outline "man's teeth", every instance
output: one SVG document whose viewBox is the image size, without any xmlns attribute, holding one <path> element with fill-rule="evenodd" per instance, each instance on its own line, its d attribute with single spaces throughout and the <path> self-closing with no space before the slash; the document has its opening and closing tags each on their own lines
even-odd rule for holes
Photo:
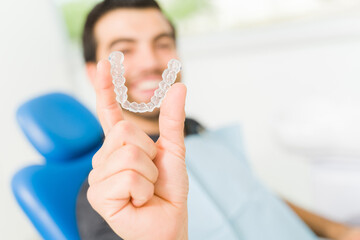
<svg viewBox="0 0 360 240">
<path fill-rule="evenodd" d="M 158 86 L 161 80 L 146 80 L 148 81 L 143 81 L 137 84 L 137 89 L 142 90 L 152 90 L 158 88 Z"/>
</svg>

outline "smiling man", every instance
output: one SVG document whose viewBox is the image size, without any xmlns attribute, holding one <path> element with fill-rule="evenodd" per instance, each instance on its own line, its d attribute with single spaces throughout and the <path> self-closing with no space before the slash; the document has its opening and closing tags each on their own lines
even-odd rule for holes
<svg viewBox="0 0 360 240">
<path fill-rule="evenodd" d="M 93 14 L 90 14 L 83 38 L 85 53 L 85 57 L 89 79 L 94 80 L 96 73 L 96 63 L 101 59 L 106 59 L 112 51 L 121 51 L 125 54 L 125 59 L 124 63 L 125 71 L 124 75 L 128 89 L 128 95 L 129 101 L 144 102 L 149 102 L 162 78 L 162 72 L 167 66 L 168 61 L 173 58 L 178 58 L 176 49 L 175 32 L 173 25 L 169 22 L 152 1 L 140 1 L 134 4 L 133 1 L 113 1 L 115 6 L 117 3 L 118 7 L 108 13 L 107 9 L 94 9 Z M 157 108 L 152 112 L 139 115 L 128 112 L 124 112 L 125 118 L 136 123 L 140 126 L 149 134 L 158 134 L 159 130 L 158 122 L 159 110 Z M 181 76 L 179 73 L 177 81 L 180 81 Z M 133 4 L 139 7 L 127 7 Z"/>
<path fill-rule="evenodd" d="M 195 120 L 185 119 L 184 109 L 186 88 L 182 85 L 175 85 L 168 93 L 168 97 L 164 100 L 161 114 L 158 108 L 149 113 L 137 114 L 122 110 L 116 101 L 111 80 L 109 63 L 100 59 L 106 59 L 112 51 L 121 51 L 125 54 L 124 68 L 129 101 L 149 102 L 162 78 L 162 73 L 170 59 L 177 58 L 175 31 L 171 23 L 165 18 L 156 2 L 152 1 L 105 1 L 97 5 L 88 16 L 83 35 L 84 54 L 88 76 L 97 94 L 97 111 L 106 136 L 103 146 L 93 159 L 93 170 L 89 176 L 90 188 L 86 181 L 80 192 L 77 205 L 77 216 L 81 239 L 119 239 L 118 234 L 126 239 L 143 239 L 145 234 L 156 239 L 172 239 L 176 237 L 187 238 L 187 209 L 186 204 L 188 185 L 185 163 L 184 133 L 188 135 L 196 133 L 202 128 Z M 143 212 L 139 208 L 145 201 L 147 205 Z M 91 204 L 100 214 L 94 212 L 87 199 L 87 195 Z M 106 202 L 112 202 L 116 208 L 109 207 Z M 109 216 L 116 221 L 109 223 Z M 179 73 L 177 81 L 182 77 Z M 169 190 L 171 185 L 177 185 Z M 99 166 L 94 162 L 100 162 Z"/>
<path fill-rule="evenodd" d="M 176 36 L 174 27 L 164 15 L 156 2 L 152 0 L 107 0 L 95 6 L 88 16 L 83 35 L 84 54 L 88 76 L 96 92 L 97 100 L 97 112 L 105 134 L 104 144 L 93 158 L 93 168 L 79 193 L 77 205 L 77 218 L 81 238 L 85 240 L 100 239 L 134 239 L 188 239 L 188 212 L 187 198 L 189 185 L 185 161 L 185 152 L 184 135 L 197 134 L 203 130 L 200 124 L 193 120 L 185 118 L 184 110 L 186 89 L 182 83 L 173 84 L 160 108 L 150 113 L 138 114 L 122 110 L 116 101 L 110 74 L 110 64 L 106 59 L 112 51 L 122 51 L 126 57 L 124 61 L 126 84 L 130 101 L 149 102 L 161 79 L 162 73 L 170 59 L 178 58 L 176 46 Z M 251 237 L 266 229 L 267 239 L 292 239 L 297 239 L 299 232 L 288 232 L 288 221 L 294 223 L 295 229 L 301 229 L 303 236 L 302 240 L 314 239 L 312 234 L 291 210 L 279 199 L 264 191 L 266 198 L 257 200 L 264 209 L 240 220 L 246 223 L 254 219 L 253 225 L 242 224 L 243 229 L 230 221 L 220 223 L 238 233 L 236 239 L 245 232 Z M 294 212 L 318 235 L 334 239 L 349 240 L 360 239 L 358 230 L 325 219 L 303 210 L 289 203 Z M 217 235 L 220 228 L 209 229 L 208 239 L 224 239 Z M 272 223 L 265 224 L 259 220 L 265 218 L 264 213 L 280 228 L 271 228 Z M 219 174 L 211 177 L 212 181 L 220 180 L 223 176 Z M 246 189 L 251 189 L 249 184 L 244 190 L 239 187 L 238 192 L 246 195 Z M 204 209 L 203 200 L 194 209 Z M 285 214 L 287 218 L 278 218 L 278 212 Z M 252 181 L 245 178 L 242 187 Z M 222 164 L 219 158 L 216 164 Z M 180 82 L 181 74 L 176 81 Z M 268 198 L 271 204 L 266 204 Z M 228 199 L 234 198 L 229 194 Z"/>
</svg>

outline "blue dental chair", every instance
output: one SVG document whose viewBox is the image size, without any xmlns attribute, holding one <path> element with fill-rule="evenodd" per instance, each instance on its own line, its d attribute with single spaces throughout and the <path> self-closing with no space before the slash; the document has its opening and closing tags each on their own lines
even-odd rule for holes
<svg viewBox="0 0 360 240">
<path fill-rule="evenodd" d="M 69 240 L 75 240 L 80 239 L 76 222 L 76 198 L 81 186 L 91 169 L 92 157 L 102 144 L 103 138 L 103 131 L 98 121 L 91 112 L 71 96 L 61 93 L 51 93 L 31 100 L 20 106 L 16 114 L 17 120 L 24 133 L 30 142 L 44 158 L 44 164 L 25 167 L 16 173 L 12 180 L 12 189 L 16 199 L 23 210 L 44 239 Z"/>
</svg>

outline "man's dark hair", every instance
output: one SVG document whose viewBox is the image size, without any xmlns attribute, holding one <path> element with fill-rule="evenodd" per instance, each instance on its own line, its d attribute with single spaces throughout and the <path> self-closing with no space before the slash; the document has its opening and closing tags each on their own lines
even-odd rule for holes
<svg viewBox="0 0 360 240">
<path fill-rule="evenodd" d="M 107 13 L 113 10 L 121 8 L 131 8 L 140 9 L 149 8 L 153 8 L 157 9 L 162 12 L 162 11 L 158 3 L 154 0 L 105 0 L 99 3 L 92 9 L 88 15 L 86 20 L 82 37 L 83 51 L 85 62 L 96 62 L 96 52 L 97 44 L 94 33 L 94 29 L 96 24 L 99 19 Z M 174 40 L 176 36 L 174 25 L 167 19 L 171 27 Z"/>
</svg>

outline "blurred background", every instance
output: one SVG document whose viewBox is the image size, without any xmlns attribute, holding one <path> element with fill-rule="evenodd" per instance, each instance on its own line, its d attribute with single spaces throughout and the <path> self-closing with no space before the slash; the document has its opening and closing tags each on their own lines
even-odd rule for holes
<svg viewBox="0 0 360 240">
<path fill-rule="evenodd" d="M 360 225 L 360 96 L 359 92 L 360 86 L 360 0 L 160 0 L 161 4 L 168 15 L 177 25 L 179 32 L 178 44 L 183 64 L 184 80 L 188 87 L 187 114 L 197 119 L 210 129 L 236 122 L 242 125 L 248 157 L 255 172 L 264 183 L 281 196 L 331 219 Z M 74 95 L 94 112 L 95 96 L 87 81 L 81 52 L 80 37 L 85 16 L 96 1 L 82 0 L 41 0 L 33 1 L 20 0 L 0 2 L 0 67 L 1 79 L 0 98 L 1 110 L 0 193 L 0 239 L 41 239 L 15 201 L 10 188 L 10 181 L 15 172 L 26 165 L 42 163 L 42 158 L 29 144 L 15 122 L 15 111 L 20 104 L 33 97 L 52 91 L 63 91 Z"/>
</svg>

